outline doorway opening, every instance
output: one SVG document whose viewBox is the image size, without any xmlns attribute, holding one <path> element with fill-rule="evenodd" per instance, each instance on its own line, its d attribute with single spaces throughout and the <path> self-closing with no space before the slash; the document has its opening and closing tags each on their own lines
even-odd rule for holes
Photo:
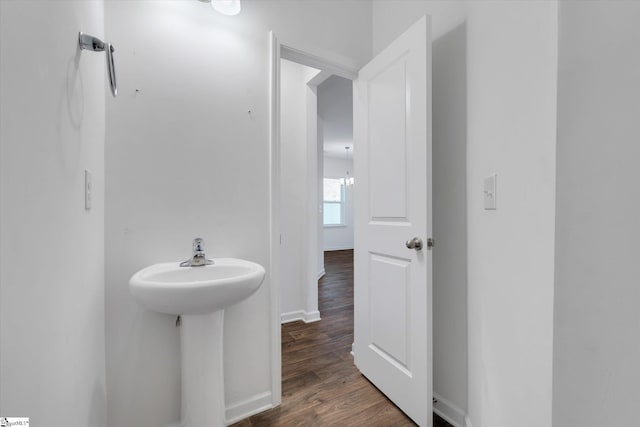
<svg viewBox="0 0 640 427">
<path fill-rule="evenodd" d="M 323 146 L 318 142 L 322 140 L 322 126 L 318 126 L 318 110 L 317 87 L 333 75 L 352 80 L 358 75 L 354 67 L 335 61 L 326 60 L 317 55 L 283 44 L 271 33 L 271 108 L 270 151 L 271 229 L 271 341 L 273 345 L 271 350 L 272 382 L 271 398 L 273 406 L 280 405 L 282 397 L 282 377 L 281 324 L 295 320 L 311 323 L 320 320 L 321 314 L 318 309 L 318 279 L 321 274 L 324 251 L 323 239 Z M 295 87 L 286 89 L 283 85 L 283 76 L 286 72 L 300 83 Z M 291 115 L 288 128 L 282 126 L 287 110 Z"/>
<path fill-rule="evenodd" d="M 265 414 L 260 417 L 276 416 L 279 422 L 298 423 L 298 410 L 306 404 L 299 401 L 307 395 L 327 395 L 320 405 L 312 404 L 306 410 L 323 425 L 333 425 L 352 415 L 354 410 L 363 409 L 377 403 L 389 405 L 401 420 L 406 417 L 358 373 L 351 355 L 354 334 L 353 275 L 353 166 L 352 81 L 299 63 L 281 59 L 280 176 L 280 291 L 282 371 L 282 412 L 286 412 L 285 418 L 280 418 L 281 414 Z M 359 394 L 352 407 L 346 405 L 337 410 L 334 403 L 355 392 Z"/>
<path fill-rule="evenodd" d="M 320 320 L 318 300 L 317 280 L 325 273 L 323 251 L 352 250 L 354 246 L 353 202 L 354 189 L 353 166 L 353 113 L 353 81 L 292 61 L 280 59 L 281 85 L 280 99 L 281 109 L 280 132 L 280 175 L 279 184 L 280 196 L 279 287 L 281 320 L 282 324 L 298 321 L 308 323 Z"/>
</svg>

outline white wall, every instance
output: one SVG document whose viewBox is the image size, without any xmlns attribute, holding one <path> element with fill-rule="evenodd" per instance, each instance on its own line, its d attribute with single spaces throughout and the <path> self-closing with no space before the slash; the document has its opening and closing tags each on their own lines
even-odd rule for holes
<svg viewBox="0 0 640 427">
<path fill-rule="evenodd" d="M 468 198 L 469 386 L 469 413 L 474 427 L 515 425 L 536 427 L 551 424 L 551 401 L 554 263 L 557 48 L 557 2 L 523 2 L 474 3 L 469 11 L 468 30 L 468 152 Z M 498 211 L 483 211 L 483 178 L 493 173 L 498 173 Z"/>
<path fill-rule="evenodd" d="M 467 412 L 473 427 L 551 425 L 551 372 L 552 366 L 555 182 L 556 77 L 557 65 L 557 2 L 503 2 L 373 1 L 373 33 L 374 53 L 379 51 L 424 13 L 431 13 L 434 24 L 434 44 L 451 32 L 466 32 L 466 108 L 467 268 L 468 276 L 467 303 L 461 300 L 464 293 L 462 277 L 435 271 L 453 266 L 434 262 L 434 300 L 440 287 L 451 287 L 449 306 L 462 320 L 468 304 L 468 385 L 461 376 L 443 377 L 439 373 L 464 368 L 467 352 L 458 335 L 434 332 L 434 349 L 443 346 L 460 351 L 448 351 L 449 359 L 434 360 L 434 391 L 447 390 L 444 398 Z M 445 130 L 441 134 L 435 133 L 438 126 L 436 112 L 443 106 L 434 89 L 434 165 L 444 152 L 459 160 L 459 135 Z M 456 240 L 455 247 L 448 250 L 463 256 L 465 245 L 459 233 L 435 221 L 444 214 L 434 212 L 434 232 L 437 242 Z M 483 211 L 483 177 L 498 173 L 498 211 Z M 446 181 L 457 178 L 451 175 L 438 176 L 438 169 L 434 167 L 434 201 L 438 192 L 450 191 Z M 433 87 L 450 84 L 447 74 L 434 73 Z M 435 310 L 434 328 L 449 327 Z M 434 47 L 434 70 L 442 59 Z M 456 278 L 457 282 L 441 283 L 444 277 Z M 464 393 L 468 386 L 468 395 L 465 403 Z M 457 181 L 456 188 L 466 187 Z M 452 137 L 451 152 L 447 146 Z M 449 201 L 456 207 L 460 201 Z"/>
<path fill-rule="evenodd" d="M 286 60 L 281 60 L 281 101 L 280 190 L 281 243 L 280 261 L 280 309 L 283 322 L 302 319 L 312 315 L 317 316 L 317 294 L 314 307 L 308 307 L 307 300 L 308 289 L 307 270 L 307 256 L 311 250 L 309 212 L 311 200 L 315 199 L 308 190 L 312 182 L 309 178 L 307 157 L 312 147 L 308 146 L 307 136 L 308 128 L 312 123 L 308 119 L 307 98 L 312 96 L 312 103 L 317 104 L 316 97 L 307 83 L 319 70 Z M 317 117 L 315 107 L 312 114 Z M 318 135 L 314 125 L 313 132 Z"/>
<path fill-rule="evenodd" d="M 640 41 L 640 4 L 633 2 L 561 2 L 559 19 L 558 148 L 555 315 L 554 330 L 553 425 L 593 427 L 607 425 L 630 426 L 639 424 L 640 380 L 640 342 L 637 337 L 640 326 L 640 298 L 638 253 L 640 196 L 638 160 L 640 156 L 639 97 L 640 57 L 637 52 Z"/>
<path fill-rule="evenodd" d="M 557 2 L 531 2 L 473 4 L 468 23 L 468 173 L 469 341 L 469 414 L 475 427 L 516 425 L 536 427 L 551 424 L 551 401 L 554 263 L 557 48 Z M 498 173 L 498 211 L 483 211 L 483 178 L 493 173 Z"/>
<path fill-rule="evenodd" d="M 243 1 L 241 14 L 229 18 L 213 12 L 209 4 L 192 1 L 157 1 L 123 2 L 115 0 L 106 2 L 107 36 L 118 48 L 116 59 L 120 89 L 119 99 L 107 101 L 106 173 L 107 177 L 106 246 L 107 378 L 109 397 L 109 425 L 158 427 L 178 420 L 180 400 L 178 331 L 173 316 L 156 315 L 140 308 L 129 295 L 128 279 L 136 270 L 155 262 L 188 258 L 192 239 L 198 235 L 206 240 L 208 256 L 237 256 L 269 266 L 269 119 L 268 114 L 269 30 L 274 30 L 281 40 L 313 50 L 316 54 L 360 66 L 371 56 L 371 4 L 359 1 L 325 2 Z M 271 389 L 269 277 L 258 292 L 246 301 L 225 311 L 225 378 L 227 407 L 247 408 Z"/>
<path fill-rule="evenodd" d="M 352 81 L 335 75 L 330 77 L 318 86 L 318 115 L 323 128 L 321 142 L 324 154 L 323 178 L 344 178 L 347 164 L 352 177 L 353 175 L 353 88 Z M 333 227 L 323 227 L 323 250 L 332 250 L 353 249 L 353 187 L 347 187 L 345 194 L 345 226 Z M 351 147 L 348 163 L 346 157 L 345 146 Z"/>
<path fill-rule="evenodd" d="M 434 379 L 434 388 L 437 398 L 434 408 L 442 415 L 447 415 L 461 426 L 467 405 L 467 174 L 466 151 L 467 147 L 466 36 L 466 25 L 459 25 L 436 39 L 432 43 L 433 73 L 433 127 L 432 141 L 433 157 L 433 236 L 437 245 L 433 253 Z"/>
<path fill-rule="evenodd" d="M 80 52 L 78 45 L 78 30 L 104 38 L 104 4 L 100 1 L 1 1 L 0 9 L 0 235 L 0 415 L 30 417 L 31 425 L 106 426 L 104 320 L 104 149 L 106 77 L 104 53 Z M 93 209 L 84 211 L 84 169 L 93 173 Z"/>
<path fill-rule="evenodd" d="M 325 226 L 323 230 L 324 251 L 329 251 L 336 250 L 353 249 L 354 245 L 353 206 L 354 188 L 356 184 L 346 187 L 345 192 L 345 202 L 344 206 L 345 212 L 345 226 Z M 325 155 L 324 158 L 324 178 L 345 178 L 346 170 L 348 166 L 351 176 L 353 176 L 353 159 L 350 157 L 348 162 L 345 156 L 341 158 Z"/>
<path fill-rule="evenodd" d="M 317 198 L 317 210 L 318 214 L 317 221 L 317 234 L 318 238 L 317 245 L 317 268 L 318 278 L 322 277 L 325 273 L 324 260 L 324 255 L 323 216 L 323 186 L 324 164 L 323 146 L 322 141 L 324 140 L 323 131 L 323 118 L 318 114 L 317 117 L 317 136 L 316 140 L 317 144 L 317 168 L 316 172 L 317 178 L 316 186 Z"/>
<path fill-rule="evenodd" d="M 331 156 L 343 157 L 345 151 L 344 147 L 348 145 L 353 148 L 353 84 L 351 80 L 335 75 L 334 74 L 318 86 L 318 115 L 322 117 L 323 127 L 323 137 L 322 141 L 324 152 Z"/>
</svg>

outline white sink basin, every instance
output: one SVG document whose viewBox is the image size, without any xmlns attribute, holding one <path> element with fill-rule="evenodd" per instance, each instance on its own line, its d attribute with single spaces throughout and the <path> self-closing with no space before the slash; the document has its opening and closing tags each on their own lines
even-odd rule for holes
<svg viewBox="0 0 640 427">
<path fill-rule="evenodd" d="M 153 311 L 181 316 L 182 322 L 180 331 L 182 384 L 181 401 L 181 427 L 222 427 L 226 425 L 225 418 L 223 356 L 223 333 L 224 309 L 250 296 L 259 288 L 265 278 L 265 269 L 259 264 L 235 258 L 219 258 L 211 265 L 192 267 L 180 267 L 178 262 L 156 264 L 141 270 L 130 278 L 130 292 L 140 304 Z"/>
<path fill-rule="evenodd" d="M 130 290 L 135 299 L 146 308 L 156 312 L 178 315 L 194 315 L 212 313 L 237 303 L 254 293 L 262 284 L 265 274 L 265 269 L 259 264 L 235 258 L 219 258 L 214 260 L 214 264 L 210 265 L 194 267 L 180 267 L 178 263 L 163 263 L 150 266 L 139 271 L 130 278 Z"/>
</svg>

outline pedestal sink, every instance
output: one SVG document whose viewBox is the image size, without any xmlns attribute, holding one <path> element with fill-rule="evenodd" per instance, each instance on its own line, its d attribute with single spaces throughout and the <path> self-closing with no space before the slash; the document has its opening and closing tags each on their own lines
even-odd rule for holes
<svg viewBox="0 0 640 427">
<path fill-rule="evenodd" d="M 261 265 L 240 259 L 228 258 L 219 258 L 211 265 L 192 267 L 180 267 L 178 262 L 156 264 L 139 271 L 130 278 L 130 292 L 140 304 L 153 311 L 181 316 L 181 368 L 182 378 L 181 427 L 220 427 L 225 425 L 224 385 L 223 372 L 223 331 L 224 309 L 248 297 L 258 289 L 264 280 L 265 270 Z"/>
</svg>

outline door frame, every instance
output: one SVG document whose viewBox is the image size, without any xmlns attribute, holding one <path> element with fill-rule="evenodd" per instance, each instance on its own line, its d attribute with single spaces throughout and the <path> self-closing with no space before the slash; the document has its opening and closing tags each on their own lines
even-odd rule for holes
<svg viewBox="0 0 640 427">
<path fill-rule="evenodd" d="M 281 41 L 271 30 L 269 36 L 270 52 L 269 103 L 269 213 L 270 259 L 269 263 L 270 307 L 271 404 L 273 408 L 280 405 L 282 389 L 281 331 L 280 292 L 279 278 L 280 258 L 280 125 L 281 114 L 280 93 L 281 88 L 280 81 L 281 69 L 280 60 L 285 59 L 325 71 L 325 76 L 333 74 L 352 80 L 357 79 L 358 69 L 354 64 L 345 63 L 343 59 L 328 59 L 315 53 L 310 49 Z M 317 282 L 317 268 L 312 269 L 307 266 L 306 271 L 310 283 Z M 315 199 L 312 208 L 318 212 Z M 317 265 L 317 256 L 314 260 Z"/>
</svg>

